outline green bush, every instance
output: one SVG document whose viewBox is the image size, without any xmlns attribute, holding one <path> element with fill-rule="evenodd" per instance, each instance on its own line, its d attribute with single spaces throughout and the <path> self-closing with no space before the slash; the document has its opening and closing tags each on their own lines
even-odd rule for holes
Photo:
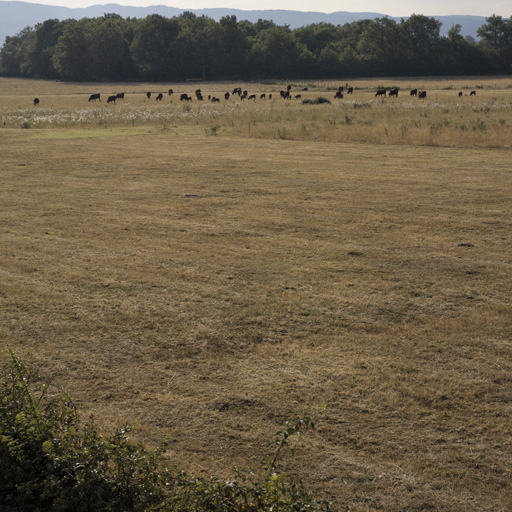
<svg viewBox="0 0 512 512">
<path fill-rule="evenodd" d="M 277 433 L 272 443 L 276 453 L 263 463 L 263 475 L 258 478 L 235 469 L 231 480 L 195 478 L 185 472 L 173 472 L 163 462 L 162 455 L 165 445 L 154 451 L 148 450 L 141 445 L 129 442 L 128 435 L 131 429 L 124 428 L 107 437 L 101 436 L 92 422 L 81 423 L 76 409 L 69 397 L 61 392 L 54 394 L 49 384 L 44 382 L 10 350 L 11 366 L 2 373 L 0 387 L 0 508 L 3 512 L 16 511 L 147 511 L 155 510 L 174 511 L 212 511 L 255 512 L 266 511 L 281 512 L 330 510 L 330 502 L 316 498 L 297 484 L 288 482 L 276 472 L 277 461 L 283 450 L 289 449 L 288 441 L 291 436 L 300 435 L 306 429 L 314 426 L 310 417 L 299 417 L 285 424 L 285 429 Z"/>
</svg>

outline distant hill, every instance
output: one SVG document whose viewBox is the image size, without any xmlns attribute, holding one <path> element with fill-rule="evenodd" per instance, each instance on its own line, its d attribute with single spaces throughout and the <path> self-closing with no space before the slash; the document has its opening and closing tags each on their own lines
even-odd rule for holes
<svg viewBox="0 0 512 512">
<path fill-rule="evenodd" d="M 158 14 L 168 17 L 178 16 L 185 11 L 190 11 L 199 16 L 204 14 L 217 21 L 225 15 L 235 15 L 238 20 L 247 20 L 254 23 L 259 19 L 272 20 L 279 25 L 289 25 L 292 29 L 314 23 L 325 22 L 337 25 L 341 25 L 364 19 L 372 19 L 388 15 L 381 13 L 364 12 L 358 13 L 340 11 L 332 13 L 292 11 L 288 10 L 246 10 L 223 8 L 199 9 L 182 9 L 160 5 L 147 7 L 133 7 L 114 4 L 96 5 L 85 8 L 71 8 L 15 1 L 0 1 L 0 46 L 4 44 L 5 37 L 14 35 L 27 26 L 33 26 L 48 19 L 80 19 L 86 17 L 100 17 L 107 13 L 115 13 L 124 17 L 143 18 L 151 14 Z M 461 34 L 476 37 L 476 30 L 485 23 L 485 17 L 461 15 L 451 16 L 431 16 L 442 22 L 441 32 L 444 36 L 453 25 L 461 24 Z M 389 17 L 397 21 L 402 18 Z"/>
</svg>

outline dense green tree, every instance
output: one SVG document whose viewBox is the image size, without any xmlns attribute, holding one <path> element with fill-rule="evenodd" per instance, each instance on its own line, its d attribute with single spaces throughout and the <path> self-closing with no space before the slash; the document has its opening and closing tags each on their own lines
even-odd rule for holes
<svg viewBox="0 0 512 512">
<path fill-rule="evenodd" d="M 250 55 L 250 43 L 247 35 L 237 21 L 236 16 L 225 16 L 219 21 L 218 32 L 218 41 L 216 61 L 217 63 L 217 72 L 223 78 L 239 78 L 246 77 L 248 72 L 247 68 Z"/>
<path fill-rule="evenodd" d="M 54 78 L 58 76 L 53 64 L 53 56 L 59 37 L 62 35 L 64 23 L 56 19 L 50 19 L 35 25 L 35 36 L 29 52 L 27 66 L 27 75 L 39 78 Z"/>
<path fill-rule="evenodd" d="M 181 74 L 181 78 L 190 79 L 210 79 L 217 78 L 217 70 L 216 66 L 218 54 L 218 30 L 216 22 L 210 18 L 203 16 L 199 17 L 190 12 L 185 12 L 179 18 L 180 28 L 180 32 L 176 42 L 176 52 L 178 56 L 178 63 Z"/>
<path fill-rule="evenodd" d="M 478 31 L 481 41 L 460 35 L 460 26 L 452 27 L 445 38 L 440 35 L 441 23 L 433 18 L 415 14 L 399 23 L 385 17 L 372 20 L 362 20 L 338 26 L 326 23 L 318 23 L 292 30 L 287 26 L 278 26 L 272 21 L 259 19 L 256 23 L 240 21 L 234 16 L 225 16 L 218 22 L 205 16 L 198 16 L 191 12 L 185 12 L 178 17 L 168 18 L 155 14 L 142 19 L 125 19 L 115 14 L 107 14 L 99 18 L 76 20 L 48 20 L 33 27 L 27 27 L 15 36 L 7 37 L 0 53 L 0 73 L 5 75 L 72 80 L 120 80 L 143 78 L 148 80 L 223 79 L 306 77 L 336 77 L 463 74 L 512 73 L 512 20 L 492 15 Z"/>
<path fill-rule="evenodd" d="M 4 44 L 0 52 L 0 73 L 10 76 L 22 76 L 26 74 L 28 58 L 30 51 L 33 46 L 35 36 L 34 31 L 31 27 L 26 27 L 15 36 L 7 36 Z"/>
<path fill-rule="evenodd" d="M 252 60 L 255 72 L 260 76 L 288 77 L 299 71 L 296 66 L 301 50 L 297 44 L 290 28 L 288 27 L 275 26 L 262 31 L 257 34 L 252 50 Z"/>
<path fill-rule="evenodd" d="M 435 74 L 441 37 L 440 36 L 440 29 L 442 24 L 436 19 L 421 15 L 414 14 L 406 20 L 402 20 L 400 26 L 405 42 L 403 50 L 407 59 L 407 68 L 413 74 L 428 75 Z"/>
<path fill-rule="evenodd" d="M 131 47 L 134 65 L 141 76 L 154 80 L 161 80 L 179 77 L 179 71 L 177 68 L 177 39 L 180 32 L 180 22 L 175 18 L 169 19 L 159 15 L 155 14 L 147 17 L 135 23 L 134 35 Z"/>
<path fill-rule="evenodd" d="M 499 68 L 496 72 L 510 73 L 512 69 L 512 17 L 506 20 L 500 16 L 494 15 L 486 19 L 486 23 L 477 30 L 477 34 L 481 39 L 481 44 L 485 50 L 493 56 L 492 60 L 497 63 Z"/>
<path fill-rule="evenodd" d="M 357 47 L 360 55 L 364 56 L 364 61 L 368 70 L 371 75 L 398 75 L 404 73 L 406 70 L 404 63 L 405 46 L 403 33 L 395 21 L 386 17 L 382 17 L 374 20 L 366 25 L 363 30 Z"/>
<path fill-rule="evenodd" d="M 52 57 L 53 66 L 63 80 L 93 80 L 98 78 L 92 75 L 91 70 L 91 62 L 92 52 L 91 41 L 88 35 L 88 25 L 90 25 L 90 20 L 85 19 L 80 21 L 70 20 L 65 23 L 62 34 L 59 38 Z"/>
<path fill-rule="evenodd" d="M 90 66 L 89 73 L 97 80 L 102 80 L 125 79 L 133 75 L 133 69 L 129 38 L 130 34 L 126 21 L 121 17 L 115 14 L 106 14 L 104 17 L 96 19 L 89 28 L 88 33 L 88 37 L 90 41 Z"/>
</svg>

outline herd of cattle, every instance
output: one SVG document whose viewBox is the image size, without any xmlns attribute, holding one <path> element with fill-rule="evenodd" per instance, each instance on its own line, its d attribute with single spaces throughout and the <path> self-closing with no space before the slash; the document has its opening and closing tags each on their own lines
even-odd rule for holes
<svg viewBox="0 0 512 512">
<path fill-rule="evenodd" d="M 223 95 L 226 102 L 231 97 L 237 96 L 240 100 L 257 100 L 257 94 L 249 94 L 247 90 L 243 90 L 239 87 L 235 87 L 231 92 L 227 92 Z M 292 85 L 288 85 L 286 89 L 279 91 L 280 97 L 286 100 L 296 99 L 301 100 L 303 94 L 291 94 Z M 375 97 L 398 97 L 399 88 L 385 89 L 383 88 L 376 91 Z M 333 97 L 340 100 L 344 98 L 344 92 L 349 95 L 354 93 L 354 87 L 347 85 L 345 86 L 340 86 Z M 427 92 L 423 90 L 412 89 L 409 94 L 424 100 L 427 96 Z M 125 98 L 125 92 L 108 96 L 107 103 L 116 103 L 116 100 Z M 194 98 L 186 93 L 181 93 L 179 99 L 182 101 L 191 102 Z M 201 89 L 196 89 L 194 96 L 198 101 L 203 101 L 204 99 Z M 101 96 L 98 92 L 97 94 L 91 94 L 88 101 L 101 101 Z M 207 99 L 213 103 L 220 102 L 220 98 L 208 94 Z M 267 99 L 272 99 L 272 94 L 260 93 L 258 97 L 262 100 Z M 163 101 L 164 93 L 158 93 L 155 97 L 156 101 Z M 147 92 L 146 96 L 148 100 L 152 98 L 153 92 Z M 167 91 L 168 96 L 173 96 L 174 92 L 172 88 Z M 34 100 L 34 106 L 39 105 L 40 101 L 37 97 Z M 309 88 L 303 87 L 300 92 L 307 92 Z M 470 96 L 476 96 L 476 91 L 470 91 Z M 460 97 L 464 96 L 461 90 L 457 95 Z"/>
</svg>

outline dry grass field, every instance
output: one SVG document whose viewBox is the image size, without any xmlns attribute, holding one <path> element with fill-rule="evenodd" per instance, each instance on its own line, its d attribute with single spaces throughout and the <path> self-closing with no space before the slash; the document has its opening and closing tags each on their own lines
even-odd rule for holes
<svg viewBox="0 0 512 512">
<path fill-rule="evenodd" d="M 169 435 L 169 462 L 199 475 L 229 475 L 233 465 L 256 470 L 269 449 L 266 444 L 282 423 L 301 410 L 317 411 L 317 429 L 306 434 L 293 457 L 283 459 L 282 471 L 312 489 L 329 490 L 341 511 L 510 511 L 512 507 L 512 285 L 512 79 L 367 80 L 357 84 L 352 98 L 334 102 L 335 82 L 296 84 L 293 91 L 308 86 L 307 98 L 328 97 L 333 105 L 308 105 L 276 98 L 284 84 L 247 84 L 250 93 L 273 92 L 274 100 L 181 103 L 175 96 L 148 102 L 143 92 L 192 92 L 198 84 L 76 84 L 0 79 L 0 325 L 2 342 L 62 385 L 75 400 L 84 418 L 92 414 L 105 432 L 126 423 L 138 425 L 137 437 L 150 446 Z M 114 105 L 87 103 L 88 94 L 126 91 L 126 99 Z M 398 98 L 375 99 L 377 85 L 402 87 Z M 219 96 L 237 84 L 201 84 L 204 93 Z M 410 86 L 428 90 L 426 101 L 409 97 Z M 42 101 L 36 109 L 31 105 L 35 95 Z M 0 361 L 8 361 L 7 349 L 2 349 Z"/>
</svg>

